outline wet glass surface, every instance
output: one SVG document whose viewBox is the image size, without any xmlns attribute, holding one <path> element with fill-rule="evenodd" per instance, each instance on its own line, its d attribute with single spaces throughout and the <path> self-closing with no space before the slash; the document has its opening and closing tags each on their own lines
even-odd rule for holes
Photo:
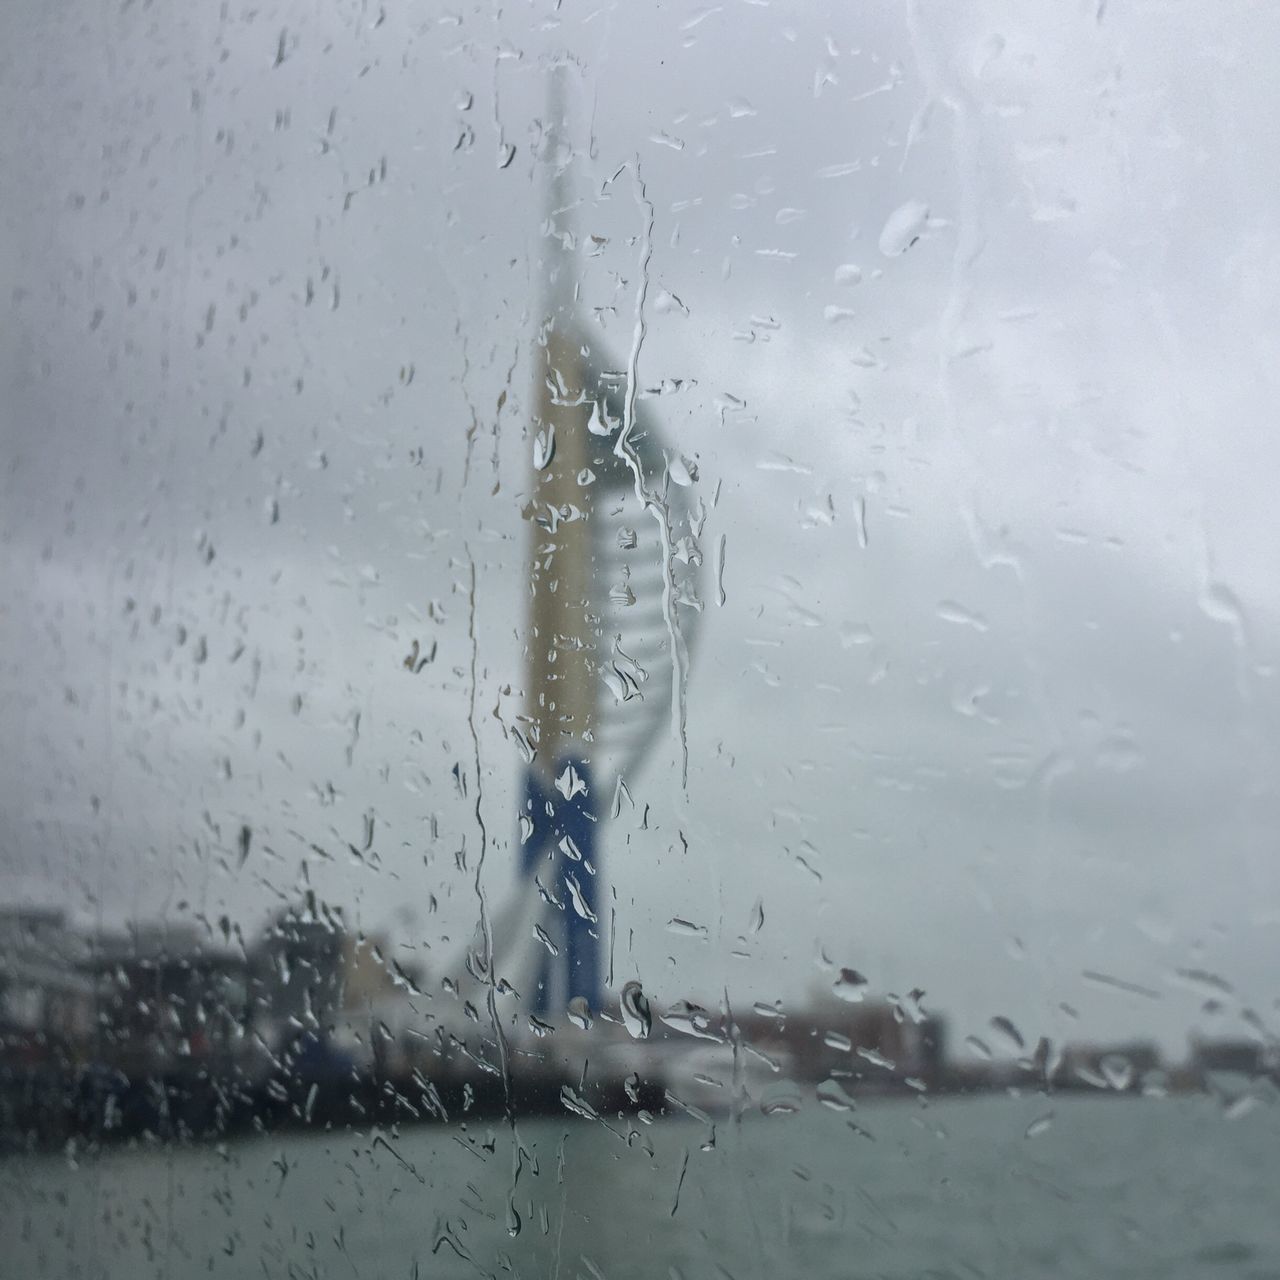
<svg viewBox="0 0 1280 1280">
<path fill-rule="evenodd" d="M 517 9 L 14 1 L 0 12 L 0 281 L 8 308 L 0 353 L 0 1239 L 21 1276 L 1097 1276 L 1272 1275 L 1280 1265 L 1274 1219 L 1280 719 L 1274 506 L 1278 240 L 1268 64 L 1280 17 L 1249 5 L 976 3 L 530 5 Z"/>
</svg>

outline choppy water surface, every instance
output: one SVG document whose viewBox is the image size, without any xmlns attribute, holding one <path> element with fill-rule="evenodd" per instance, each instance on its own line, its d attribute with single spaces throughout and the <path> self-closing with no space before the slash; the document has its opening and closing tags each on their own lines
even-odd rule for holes
<svg viewBox="0 0 1280 1280">
<path fill-rule="evenodd" d="M 717 1124 L 714 1135 L 694 1120 L 669 1119 L 642 1128 L 653 1147 L 583 1117 L 529 1120 L 518 1125 L 524 1151 L 512 1197 L 513 1145 L 509 1128 L 430 1127 L 385 1134 L 292 1135 L 185 1149 L 121 1150 L 81 1157 L 9 1158 L 0 1167 L 5 1276 L 28 1277 L 447 1277 L 483 1274 L 550 1277 L 922 1277 L 1267 1277 L 1280 1275 L 1280 1124 L 1270 1106 L 1231 1121 L 1209 1097 L 1123 1101 L 1040 1098 L 868 1103 L 850 1117 L 823 1109 Z"/>
</svg>

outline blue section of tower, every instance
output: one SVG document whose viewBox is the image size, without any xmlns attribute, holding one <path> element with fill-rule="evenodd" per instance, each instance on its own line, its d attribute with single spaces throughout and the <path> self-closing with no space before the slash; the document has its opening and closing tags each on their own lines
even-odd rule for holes
<svg viewBox="0 0 1280 1280">
<path fill-rule="evenodd" d="M 557 967 L 564 975 L 565 1000 L 582 996 L 594 1012 L 602 1006 L 600 928 L 598 922 L 597 816 L 594 810 L 594 792 L 589 765 L 583 760 L 564 759 L 558 762 L 554 777 L 563 778 L 567 768 L 586 788 L 569 787 L 573 794 L 566 798 L 556 786 L 546 790 L 533 770 L 527 771 L 524 812 L 534 826 L 522 849 L 521 875 L 531 883 L 537 875 L 548 895 L 559 903 L 563 916 L 563 943 L 556 958 L 543 950 L 532 1011 L 538 1016 L 554 1011 L 549 1009 Z"/>
</svg>

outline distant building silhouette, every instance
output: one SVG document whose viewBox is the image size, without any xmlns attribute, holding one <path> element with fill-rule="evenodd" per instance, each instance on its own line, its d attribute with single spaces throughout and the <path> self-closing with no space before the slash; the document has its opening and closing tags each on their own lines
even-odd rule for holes
<svg viewBox="0 0 1280 1280">
<path fill-rule="evenodd" d="M 348 936 L 341 911 L 319 903 L 311 892 L 300 906 L 288 908 L 277 915 L 252 950 L 251 1015 L 279 1037 L 308 1032 L 324 1035 L 330 1031 L 342 1002 L 343 958 Z"/>
</svg>

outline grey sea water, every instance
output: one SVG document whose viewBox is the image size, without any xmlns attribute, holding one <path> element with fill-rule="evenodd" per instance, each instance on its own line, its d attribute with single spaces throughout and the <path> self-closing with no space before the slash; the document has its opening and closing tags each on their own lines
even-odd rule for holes
<svg viewBox="0 0 1280 1280">
<path fill-rule="evenodd" d="M 0 1274 L 22 1279 L 184 1277 L 394 1280 L 485 1275 L 596 1280 L 779 1277 L 1090 1277 L 1280 1277 L 1280 1118 L 1270 1105 L 1225 1113 L 1214 1099 L 987 1098 L 862 1104 L 852 1116 L 820 1108 L 718 1123 L 713 1131 L 689 1119 L 660 1120 L 627 1141 L 631 1124 L 604 1124 L 574 1115 L 518 1123 L 524 1158 L 516 1162 L 511 1130 L 501 1125 L 282 1136 L 205 1146 L 5 1159 L 0 1165 Z"/>
</svg>

